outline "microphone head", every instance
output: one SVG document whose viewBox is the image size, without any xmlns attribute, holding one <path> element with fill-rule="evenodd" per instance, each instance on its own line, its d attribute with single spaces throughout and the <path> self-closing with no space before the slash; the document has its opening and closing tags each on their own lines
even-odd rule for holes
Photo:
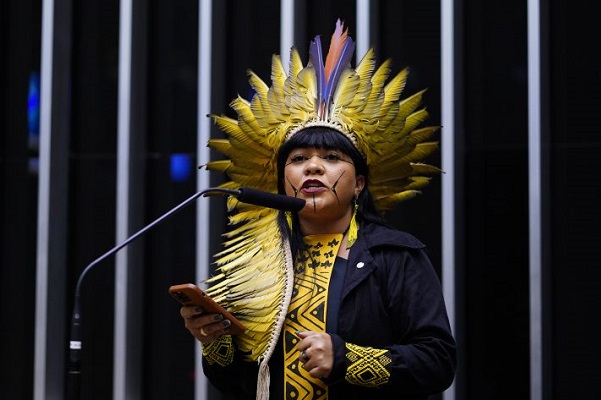
<svg viewBox="0 0 601 400">
<path fill-rule="evenodd" d="M 247 188 L 240 188 L 239 191 L 238 200 L 245 203 L 271 208 L 284 211 L 291 211 L 296 212 L 301 210 L 305 206 L 306 202 L 305 200 L 289 196 L 263 191 Z"/>
</svg>

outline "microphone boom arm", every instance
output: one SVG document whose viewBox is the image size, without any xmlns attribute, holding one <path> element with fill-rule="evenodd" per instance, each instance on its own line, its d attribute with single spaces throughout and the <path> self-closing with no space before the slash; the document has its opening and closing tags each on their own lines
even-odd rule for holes
<svg viewBox="0 0 601 400">
<path fill-rule="evenodd" d="M 187 206 L 201 196 L 207 196 L 216 194 L 227 195 L 235 197 L 241 202 L 284 211 L 299 212 L 305 205 L 305 200 L 293 197 L 247 188 L 231 189 L 212 187 L 196 193 L 132 235 L 93 261 L 83 269 L 76 284 L 71 325 L 69 349 L 69 364 L 67 382 L 67 399 L 72 400 L 79 400 L 81 369 L 81 321 L 80 290 L 83 279 L 92 267 L 114 254 L 166 219 Z"/>
<path fill-rule="evenodd" d="M 182 209 L 186 207 L 201 196 L 208 196 L 216 194 L 230 195 L 236 197 L 240 197 L 241 191 L 237 190 L 213 187 L 205 189 L 196 193 L 132 235 L 87 265 L 80 274 L 76 285 L 71 323 L 71 327 L 69 347 L 70 351 L 67 381 L 67 389 L 68 399 L 76 400 L 80 398 L 81 356 L 81 319 L 80 290 L 83 279 L 91 268 L 117 252 L 163 221 Z"/>
<path fill-rule="evenodd" d="M 187 206 L 201 196 L 209 196 L 213 194 L 221 194 L 230 195 L 236 197 L 240 196 L 240 190 L 227 189 L 223 188 L 208 188 L 196 193 L 155 220 L 141 229 L 131 236 L 90 263 L 81 273 L 77 282 L 75 294 L 78 298 L 80 291 L 80 287 L 84 277 L 92 267 L 109 257 L 128 245 L 149 230 L 174 214 Z"/>
</svg>

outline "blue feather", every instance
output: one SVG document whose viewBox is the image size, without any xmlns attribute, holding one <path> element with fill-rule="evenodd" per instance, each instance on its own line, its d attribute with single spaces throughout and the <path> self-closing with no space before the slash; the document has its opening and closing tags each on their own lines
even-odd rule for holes
<svg viewBox="0 0 601 400">
<path fill-rule="evenodd" d="M 323 93 L 323 97 L 324 101 L 329 109 L 329 104 L 343 70 L 349 65 L 351 58 L 355 48 L 355 44 L 349 36 L 344 43 L 339 57 L 333 69 L 325 88 L 325 92 Z"/>
<path fill-rule="evenodd" d="M 321 114 L 320 111 L 324 102 L 325 98 L 323 97 L 325 89 L 325 76 L 323 60 L 323 54 L 320 37 L 321 36 L 317 35 L 310 45 L 310 49 L 309 49 L 311 61 L 314 67 L 317 81 L 318 102 L 317 103 L 318 110 L 318 114 Z"/>
</svg>

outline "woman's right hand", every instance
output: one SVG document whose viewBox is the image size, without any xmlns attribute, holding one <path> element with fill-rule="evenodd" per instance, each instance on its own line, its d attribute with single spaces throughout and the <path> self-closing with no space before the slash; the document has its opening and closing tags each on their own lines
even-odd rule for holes
<svg viewBox="0 0 601 400">
<path fill-rule="evenodd" d="M 203 309 L 201 307 L 193 306 L 183 306 L 180 310 L 180 314 L 184 320 L 185 326 L 194 337 L 203 343 L 209 343 L 221 336 L 228 333 L 231 323 L 220 314 L 208 313 L 203 313 Z"/>
</svg>

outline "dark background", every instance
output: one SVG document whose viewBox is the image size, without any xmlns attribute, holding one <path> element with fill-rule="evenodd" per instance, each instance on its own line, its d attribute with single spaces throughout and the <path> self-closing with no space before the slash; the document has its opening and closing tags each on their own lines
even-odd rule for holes
<svg viewBox="0 0 601 400">
<path fill-rule="evenodd" d="M 456 332 L 461 352 L 455 391 L 458 399 L 529 399 L 530 389 L 529 353 L 528 86 L 527 10 L 525 1 L 500 2 L 456 1 L 456 146 L 457 193 Z M 543 91 L 542 179 L 544 376 L 544 399 L 600 398 L 601 352 L 597 344 L 598 307 L 601 291 L 601 259 L 599 226 L 601 222 L 601 54 L 598 49 L 597 16 L 591 12 L 592 0 L 552 1 L 542 3 L 541 83 Z M 3 398 L 27 399 L 33 396 L 37 207 L 38 183 L 36 134 L 28 125 L 28 97 L 31 75 L 40 72 L 42 1 L 4 0 L 0 4 L 0 326 L 0 392 Z M 91 0 L 72 4 L 71 40 L 70 91 L 68 98 L 68 163 L 62 196 L 66 209 L 65 242 L 68 300 L 82 268 L 115 244 L 119 1 Z M 144 132 L 135 149 L 144 180 L 136 182 L 141 227 L 196 191 L 195 172 L 183 182 L 170 177 L 170 157 L 179 152 L 196 160 L 197 96 L 198 5 L 196 1 L 155 1 L 133 3 L 138 13 L 135 35 L 144 62 L 136 65 L 131 78 L 138 83 L 138 128 Z M 194 369 L 199 360 L 166 287 L 193 279 L 195 259 L 195 210 L 192 206 L 148 234 L 140 244 L 144 296 L 142 333 L 144 399 L 192 398 Z M 247 67 L 269 82 L 271 55 L 279 52 L 279 2 L 267 1 L 229 1 L 213 2 L 213 109 L 203 111 L 232 115 L 227 103 L 238 94 L 248 96 Z M 381 61 L 392 57 L 394 73 L 407 66 L 411 70 L 405 96 L 425 88 L 431 124 L 440 124 L 440 4 L 436 1 L 372 1 L 372 43 Z M 86 348 L 83 354 L 83 392 L 86 399 L 107 399 L 112 393 L 114 263 L 110 259 L 91 272 L 83 286 Z M 439 176 L 418 197 L 400 206 L 388 215 L 394 224 L 424 240 L 436 269 L 441 267 L 441 189 Z M 356 38 L 355 5 L 346 1 L 309 1 L 296 4 L 295 43 L 306 63 L 308 43 L 318 33 L 327 43 L 337 17 L 343 19 Z M 216 252 L 225 220 L 222 203 L 212 202 L 212 225 L 216 227 L 211 250 Z M 440 166 L 440 154 L 428 161 Z M 224 178 L 215 174 L 211 182 L 217 184 Z"/>
</svg>

